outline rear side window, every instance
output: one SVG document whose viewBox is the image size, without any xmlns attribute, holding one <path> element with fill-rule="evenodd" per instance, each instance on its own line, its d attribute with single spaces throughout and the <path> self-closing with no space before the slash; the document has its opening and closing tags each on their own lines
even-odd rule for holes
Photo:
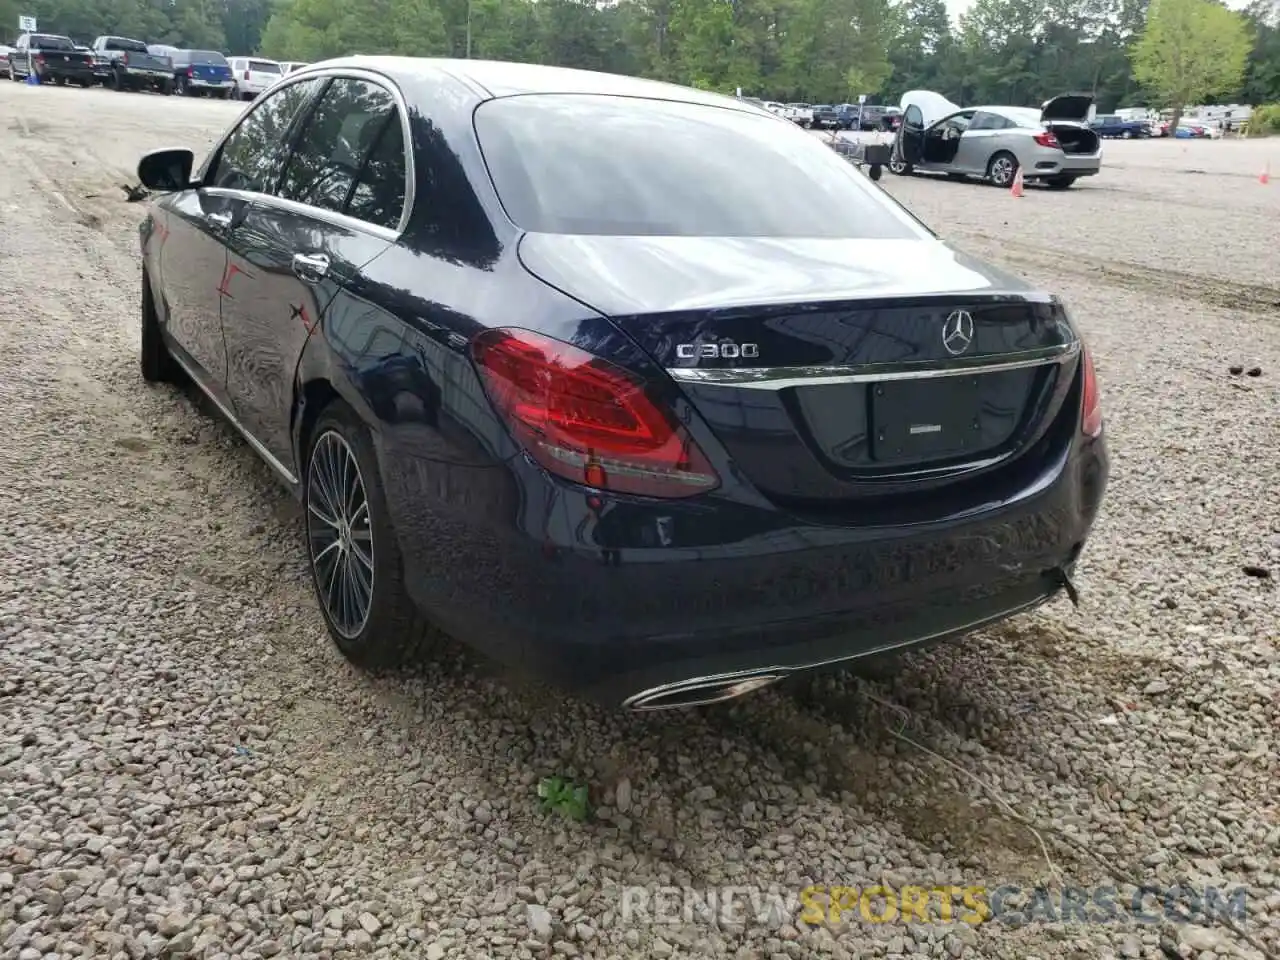
<svg viewBox="0 0 1280 960">
<path fill-rule="evenodd" d="M 291 123 L 299 110 L 323 82 L 319 79 L 308 79 L 274 91 L 254 106 L 226 141 L 207 180 L 212 186 L 263 193 L 273 192 L 285 153 L 285 142 Z"/>
<path fill-rule="evenodd" d="M 386 89 L 368 81 L 346 78 L 333 79 L 303 128 L 287 164 L 278 194 L 283 198 L 337 212 L 346 212 L 373 223 L 394 228 L 399 223 L 405 188 L 405 157 L 399 117 L 394 99 Z"/>
<path fill-rule="evenodd" d="M 249 62 L 249 69 L 254 72 L 277 74 L 281 74 L 281 69 L 279 65 L 272 62 L 253 60 Z"/>
<path fill-rule="evenodd" d="M 850 164 L 817 139 L 765 114 L 703 105 L 594 95 L 538 94 L 487 100 L 474 113 L 477 136 L 503 206 L 517 226 L 535 232 L 600 235 L 825 238 L 909 238 L 919 234 Z"/>
</svg>

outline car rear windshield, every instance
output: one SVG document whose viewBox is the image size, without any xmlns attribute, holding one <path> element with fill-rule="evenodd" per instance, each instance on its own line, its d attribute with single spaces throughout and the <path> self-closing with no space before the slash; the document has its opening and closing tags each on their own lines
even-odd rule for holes
<svg viewBox="0 0 1280 960">
<path fill-rule="evenodd" d="M 45 50 L 75 50 L 74 45 L 69 38 L 56 36 L 41 35 L 31 37 L 30 44 L 31 47 Z"/>
<path fill-rule="evenodd" d="M 255 60 L 251 60 L 249 63 L 249 69 L 253 72 L 278 74 L 282 72 L 278 63 Z"/>
<path fill-rule="evenodd" d="M 147 53 L 147 46 L 143 42 L 122 38 L 108 38 L 104 45 L 105 50 Z"/>
<path fill-rule="evenodd" d="M 227 60 L 221 53 L 209 51 L 185 51 L 180 54 L 184 61 L 197 65 L 208 65 L 227 66 Z"/>
<path fill-rule="evenodd" d="M 474 122 L 481 149 L 503 206 L 517 226 L 533 232 L 583 235 L 820 238 L 908 238 L 916 235 L 856 170 L 822 142 L 763 112 L 636 98 L 566 94 L 535 94 L 488 100 L 475 111 Z"/>
</svg>

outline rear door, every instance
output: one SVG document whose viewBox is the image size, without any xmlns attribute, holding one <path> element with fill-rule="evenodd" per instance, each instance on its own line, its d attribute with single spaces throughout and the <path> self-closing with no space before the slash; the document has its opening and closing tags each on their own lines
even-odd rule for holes
<svg viewBox="0 0 1280 960">
<path fill-rule="evenodd" d="M 386 250 L 398 235 L 406 202 L 408 168 L 403 121 L 395 96 L 385 81 L 364 75 L 332 78 L 300 126 L 274 196 L 256 199 L 233 234 L 231 260 L 252 274 L 243 296 L 224 304 L 223 325 L 229 360 L 229 391 L 241 420 L 281 463 L 292 462 L 291 419 L 294 379 L 302 350 L 339 290 L 356 285 L 362 267 Z"/>
</svg>

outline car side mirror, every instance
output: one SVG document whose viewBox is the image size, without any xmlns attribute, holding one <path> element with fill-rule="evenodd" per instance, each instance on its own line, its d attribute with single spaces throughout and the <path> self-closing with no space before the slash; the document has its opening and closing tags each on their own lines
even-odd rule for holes
<svg viewBox="0 0 1280 960">
<path fill-rule="evenodd" d="M 170 192 L 182 190 L 191 186 L 191 174 L 194 164 L 194 154 L 191 150 L 176 148 L 151 151 L 143 156 L 139 162 L 137 170 L 139 181 L 147 189 L 158 192 Z"/>
</svg>

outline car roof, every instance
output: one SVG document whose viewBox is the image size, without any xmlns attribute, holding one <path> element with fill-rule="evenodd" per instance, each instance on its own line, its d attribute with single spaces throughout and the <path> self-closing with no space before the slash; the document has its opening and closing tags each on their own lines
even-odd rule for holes
<svg viewBox="0 0 1280 960">
<path fill-rule="evenodd" d="M 470 87 L 477 100 L 529 94 L 593 94 L 668 100 L 758 112 L 757 108 L 729 96 L 707 92 L 664 82 L 608 73 L 545 65 L 484 60 L 379 56 L 353 56 L 309 64 L 309 69 L 342 68 L 363 68 L 384 74 L 395 82 L 416 84 L 448 76 Z"/>
</svg>

